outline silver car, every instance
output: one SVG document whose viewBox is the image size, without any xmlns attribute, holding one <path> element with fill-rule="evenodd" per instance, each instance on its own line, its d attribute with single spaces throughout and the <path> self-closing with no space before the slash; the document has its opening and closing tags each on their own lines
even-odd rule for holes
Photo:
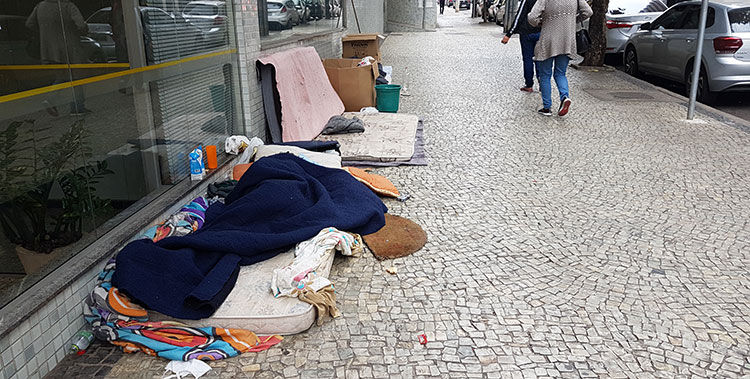
<svg viewBox="0 0 750 379">
<path fill-rule="evenodd" d="M 227 44 L 228 40 L 228 21 L 226 5 L 225 1 L 206 0 L 200 1 L 192 1 L 186 5 L 182 12 L 182 17 L 189 22 L 200 29 L 203 33 L 205 42 L 212 46 L 221 46 Z"/>
<path fill-rule="evenodd" d="M 291 0 L 279 1 L 268 0 L 267 3 L 268 21 L 269 25 L 273 25 L 283 29 L 291 28 L 294 25 L 300 24 L 301 18 L 297 11 L 295 3 Z"/>
<path fill-rule="evenodd" d="M 701 1 L 690 1 L 675 5 L 651 23 L 643 24 L 638 32 L 634 33 L 628 41 L 624 56 L 624 63 L 627 72 L 635 76 L 646 73 L 684 83 L 687 92 L 689 91 L 697 46 L 696 40 L 698 32 Z M 709 8 L 698 88 L 698 101 L 709 102 L 713 99 L 716 92 L 727 91 L 750 91 L 750 6 L 746 0 L 718 0 L 709 2 Z"/>
<path fill-rule="evenodd" d="M 653 20 L 662 14 L 667 8 L 665 4 L 662 0 L 611 0 L 609 3 L 609 10 L 606 15 L 607 39 L 607 43 L 606 54 L 618 54 L 623 52 L 627 41 L 630 36 L 637 31 L 642 24 Z"/>
</svg>

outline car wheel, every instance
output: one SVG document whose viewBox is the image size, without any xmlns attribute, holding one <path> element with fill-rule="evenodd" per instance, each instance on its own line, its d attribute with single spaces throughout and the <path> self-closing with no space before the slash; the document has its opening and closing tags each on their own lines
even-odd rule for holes
<svg viewBox="0 0 750 379">
<path fill-rule="evenodd" d="M 716 100 L 716 93 L 710 91 L 709 83 L 706 71 L 703 67 L 701 67 L 698 82 L 696 97 L 696 101 L 706 104 L 710 104 Z M 690 61 L 685 82 L 685 93 L 689 98 L 692 83 L 694 63 Z"/>
<path fill-rule="evenodd" d="M 624 58 L 625 71 L 630 75 L 636 77 L 641 77 L 642 73 L 638 66 L 637 54 L 635 48 L 630 45 L 626 50 Z"/>
</svg>

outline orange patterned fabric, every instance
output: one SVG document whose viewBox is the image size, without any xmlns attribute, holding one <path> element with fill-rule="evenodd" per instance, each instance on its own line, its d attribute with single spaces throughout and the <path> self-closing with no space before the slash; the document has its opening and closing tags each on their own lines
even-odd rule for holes
<svg viewBox="0 0 750 379">
<path fill-rule="evenodd" d="M 364 184 L 378 195 L 392 197 L 399 197 L 400 193 L 393 183 L 383 176 L 370 173 L 358 168 L 352 167 L 345 167 L 344 169 L 348 171 L 356 179 Z"/>
</svg>

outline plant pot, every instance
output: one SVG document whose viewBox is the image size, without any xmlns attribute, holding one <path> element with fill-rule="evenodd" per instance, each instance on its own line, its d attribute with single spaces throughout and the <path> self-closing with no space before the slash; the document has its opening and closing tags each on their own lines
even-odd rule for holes
<svg viewBox="0 0 750 379">
<path fill-rule="evenodd" d="M 53 250 L 48 254 L 40 253 L 26 249 L 19 245 L 16 245 L 15 250 L 24 268 L 25 274 L 30 275 L 39 272 L 50 262 L 60 257 L 63 249 L 59 248 Z"/>
</svg>

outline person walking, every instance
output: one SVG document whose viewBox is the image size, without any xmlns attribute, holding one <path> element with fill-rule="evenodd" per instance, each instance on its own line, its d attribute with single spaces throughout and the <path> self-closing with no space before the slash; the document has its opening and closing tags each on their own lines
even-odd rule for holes
<svg viewBox="0 0 750 379">
<path fill-rule="evenodd" d="M 513 34 L 519 34 L 523 63 L 524 78 L 525 84 L 519 90 L 530 93 L 533 92 L 534 76 L 534 62 L 533 60 L 535 47 L 540 35 L 540 28 L 531 26 L 528 21 L 528 15 L 533 6 L 535 5 L 537 0 L 523 0 L 520 5 L 511 27 L 506 33 L 500 43 L 507 44 Z"/>
<path fill-rule="evenodd" d="M 592 10 L 585 0 L 538 0 L 527 16 L 530 26 L 541 27 L 540 37 L 534 51 L 534 57 L 543 106 L 537 113 L 547 116 L 551 116 L 551 79 L 553 75 L 559 92 L 560 104 L 557 115 L 564 116 L 568 113 L 572 103 L 569 93 L 569 86 L 566 73 L 570 59 L 576 54 L 576 23 L 588 19 L 593 14 Z"/>
<path fill-rule="evenodd" d="M 445 0 L 439 0 L 440 14 L 442 15 L 444 11 L 445 4 Z"/>
</svg>

